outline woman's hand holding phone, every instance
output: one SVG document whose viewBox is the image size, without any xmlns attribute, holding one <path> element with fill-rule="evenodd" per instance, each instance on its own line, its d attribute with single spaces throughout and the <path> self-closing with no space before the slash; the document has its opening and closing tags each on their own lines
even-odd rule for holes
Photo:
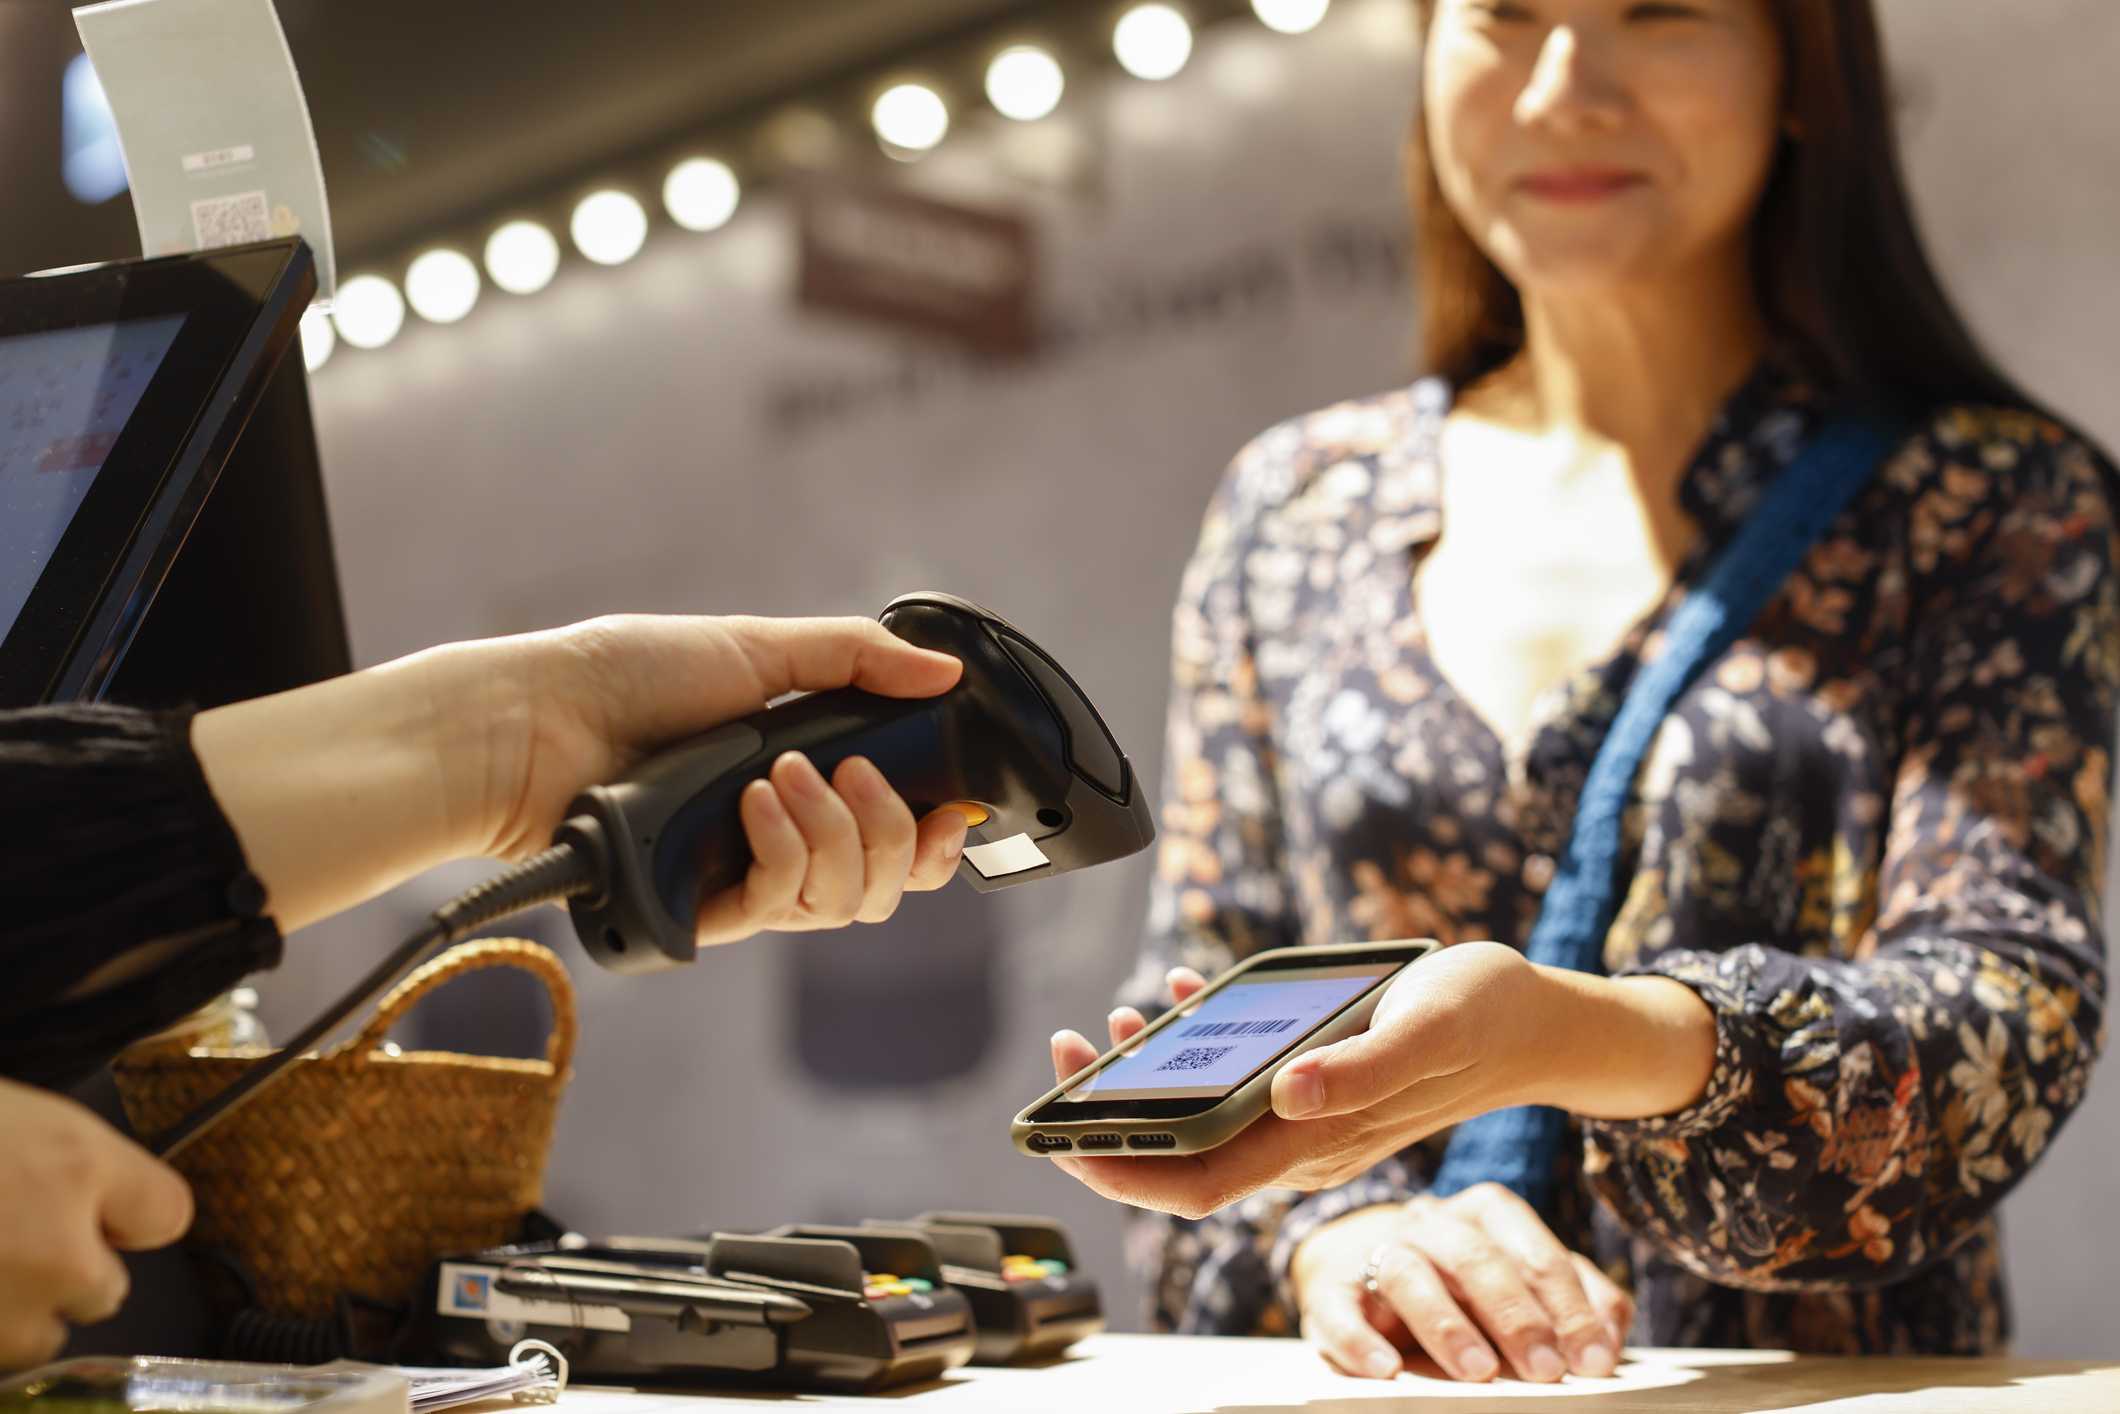
<svg viewBox="0 0 2120 1414">
<path fill-rule="evenodd" d="M 1692 989 L 1664 977 L 1606 978 L 1534 965 L 1515 949 L 1496 942 L 1464 942 L 1438 951 L 1401 973 L 1387 988 L 1366 1031 L 1291 1059 L 1272 1082 L 1272 1111 L 1217 1148 L 1190 1155 L 1057 1159 L 1069 1172 L 1106 1197 L 1195 1219 L 1272 1185 L 1312 1190 L 1344 1182 L 1390 1154 L 1474 1115 L 1519 1104 L 1543 1104 L 1599 1118 L 1638 1118 L 1679 1112 L 1699 1099 L 1712 1072 L 1716 1041 L 1715 1015 Z M 1064 1082 L 1097 1054 L 1078 1033 L 1062 1032 L 1053 1038 L 1054 1060 Z M 1115 1044 L 1141 1029 L 1139 1014 L 1124 1008 L 1111 1016 Z M 1202 985 L 1198 975 L 1181 968 L 1171 975 L 1186 999 Z"/>
<path fill-rule="evenodd" d="M 1054 1160 L 1097 1192 L 1134 1205 L 1197 1218 L 1270 1185 L 1312 1190 L 1344 1182 L 1386 1156 L 1472 1115 L 1517 1104 L 1548 1103 L 1583 1114 L 1620 1118 L 1669 1113 L 1693 1104 L 1707 1083 L 1715 1048 L 1714 1015 L 1691 989 L 1659 977 L 1608 979 L 1538 967 L 1501 943 L 1481 942 L 1449 947 L 1407 969 L 1389 986 L 1366 1032 L 1295 1058 L 1275 1077 L 1272 1111 L 1219 1148 L 1187 1156 L 1069 1157 Z M 1293 1272 L 1308 1336 L 1343 1370 L 1386 1378 L 1403 1367 L 1402 1351 L 1420 1348 L 1455 1379 L 1487 1379 L 1507 1365 L 1526 1380 L 1611 1372 L 1632 1310 L 1625 1296 L 1589 1264 L 1565 1251 L 1530 1207 L 1505 1190 L 1487 1184 L 1457 1196 L 1356 1213 L 1316 1233 L 1298 1250 Z M 1085 1038 L 1066 1030 L 1053 1037 L 1053 1060 L 1063 1083 L 1098 1055 Z M 1197 973 L 1180 968 L 1169 974 L 1174 1002 L 1181 1005 L 1206 985 Z M 1123 1007 L 1109 1018 L 1115 1046 L 1143 1029 L 1140 1013 Z"/>
<path fill-rule="evenodd" d="M 1497 943 L 1469 943 L 1445 949 L 1406 969 L 1387 989 L 1366 1032 L 1295 1058 L 1282 1068 L 1272 1086 L 1273 1109 L 1225 1144 L 1198 1155 L 1055 1159 L 1095 1191 L 1129 1204 L 1197 1218 L 1272 1185 L 1313 1190 L 1345 1181 L 1418 1139 L 1487 1109 L 1520 1103 L 1540 1040 L 1534 1003 L 1540 972 L 1519 953 Z M 1063 1082 L 1099 1054 L 1079 1033 L 1061 1032 L 1053 1038 L 1054 1061 Z M 1141 1031 L 1140 1013 L 1122 1007 L 1109 1018 L 1115 1046 Z M 1180 968 L 1170 974 L 1174 997 L 1180 1005 L 1206 985 L 1196 972 Z"/>
</svg>

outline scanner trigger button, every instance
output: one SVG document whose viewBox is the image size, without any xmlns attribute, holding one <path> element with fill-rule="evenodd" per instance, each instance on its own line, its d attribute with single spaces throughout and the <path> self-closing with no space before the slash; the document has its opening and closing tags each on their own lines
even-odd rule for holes
<svg viewBox="0 0 2120 1414">
<path fill-rule="evenodd" d="M 963 816 L 969 828 L 975 828 L 986 823 L 991 818 L 989 810 L 974 801 L 958 801 L 944 804 L 932 811 L 924 818 L 931 818 L 942 811 L 953 811 Z"/>
</svg>

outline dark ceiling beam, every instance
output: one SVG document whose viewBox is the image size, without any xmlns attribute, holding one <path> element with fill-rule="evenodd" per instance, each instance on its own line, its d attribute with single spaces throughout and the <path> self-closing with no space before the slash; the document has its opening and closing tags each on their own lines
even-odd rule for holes
<svg viewBox="0 0 2120 1414">
<path fill-rule="evenodd" d="M 391 254 L 428 232 L 476 221 L 486 213 L 530 201 L 721 121 L 1003 20 L 1032 0 L 642 0 L 593 5 L 522 5 L 483 0 L 287 0 L 284 14 L 324 151 L 341 262 L 349 267 Z"/>
</svg>

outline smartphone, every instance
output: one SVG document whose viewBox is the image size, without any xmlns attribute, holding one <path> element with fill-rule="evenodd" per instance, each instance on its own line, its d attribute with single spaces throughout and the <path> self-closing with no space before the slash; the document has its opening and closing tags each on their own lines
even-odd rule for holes
<svg viewBox="0 0 2120 1414">
<path fill-rule="evenodd" d="M 1269 1109 L 1272 1080 L 1287 1060 L 1365 1030 L 1384 989 L 1398 974 L 1441 946 L 1432 939 L 1276 949 L 1256 955 L 1220 976 L 1182 1007 L 1169 1010 L 1136 1036 L 1024 1109 L 1011 1124 L 1011 1140 L 1024 1154 L 1186 1154 L 1207 1151 L 1229 1140 Z"/>
</svg>

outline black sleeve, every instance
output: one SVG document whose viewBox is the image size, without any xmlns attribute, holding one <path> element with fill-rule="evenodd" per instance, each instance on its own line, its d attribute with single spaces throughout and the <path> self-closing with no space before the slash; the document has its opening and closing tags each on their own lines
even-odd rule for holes
<svg viewBox="0 0 2120 1414">
<path fill-rule="evenodd" d="M 68 1088 L 134 1040 L 153 1034 L 280 958 L 281 940 L 232 828 L 213 799 L 190 744 L 190 712 L 156 713 L 110 706 L 71 706 L 0 713 L 0 1001 L 0 1075 L 53 1088 Z M 116 985 L 69 997 L 95 970 L 147 944 L 168 950 L 151 970 Z"/>
</svg>

